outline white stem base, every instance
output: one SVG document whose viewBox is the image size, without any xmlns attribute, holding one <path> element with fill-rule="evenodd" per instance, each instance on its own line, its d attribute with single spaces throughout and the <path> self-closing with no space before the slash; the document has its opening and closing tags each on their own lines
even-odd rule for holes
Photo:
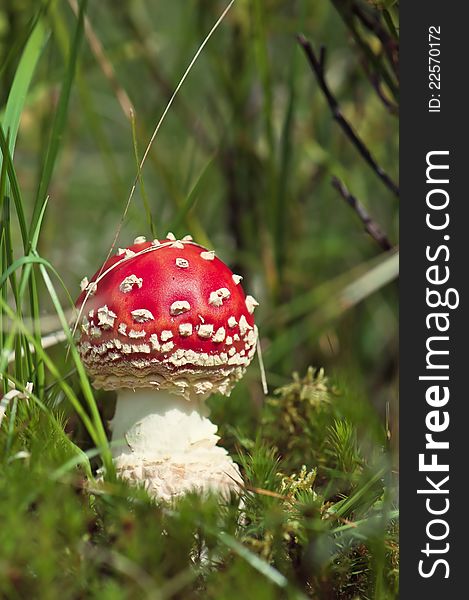
<svg viewBox="0 0 469 600">
<path fill-rule="evenodd" d="M 155 391 L 145 388 L 134 391 L 124 390 L 119 392 L 114 419 L 111 424 L 114 460 L 119 476 L 130 481 L 143 483 L 150 493 L 157 498 L 168 500 L 193 490 L 201 492 L 216 491 L 226 498 L 243 483 L 238 468 L 225 449 L 216 445 L 220 438 L 216 435 L 217 427 L 205 416 L 208 412 L 202 404 L 190 401 L 165 391 Z"/>
</svg>

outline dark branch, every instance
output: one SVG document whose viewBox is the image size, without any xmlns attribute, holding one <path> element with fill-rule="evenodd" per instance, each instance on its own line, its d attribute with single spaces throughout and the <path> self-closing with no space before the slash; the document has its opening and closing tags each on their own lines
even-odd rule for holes
<svg viewBox="0 0 469 600">
<path fill-rule="evenodd" d="M 366 14 L 363 9 L 356 4 L 353 4 L 352 9 L 353 13 L 366 28 L 377 36 L 381 43 L 395 76 L 399 79 L 399 45 L 398 41 L 393 39 L 383 27 L 376 15 Z"/>
<path fill-rule="evenodd" d="M 399 114 L 399 109 L 398 105 L 393 103 L 392 101 L 388 99 L 381 86 L 380 78 L 378 74 L 371 71 L 368 64 L 363 59 L 362 63 L 364 71 L 377 95 L 383 105 L 389 113 L 395 116 Z"/>
<path fill-rule="evenodd" d="M 330 90 L 325 78 L 324 67 L 323 69 L 325 52 L 321 51 L 320 59 L 318 59 L 309 41 L 303 35 L 299 34 L 297 38 L 307 57 L 309 64 L 315 75 L 319 85 L 328 103 L 334 119 L 336 120 L 363 158 L 386 186 L 389 189 L 399 198 L 399 189 L 397 185 L 378 164 L 365 144 L 357 134 L 341 112 L 338 102 Z"/>
<path fill-rule="evenodd" d="M 388 251 L 393 247 L 387 236 L 380 227 L 370 216 L 362 204 L 351 194 L 347 188 L 337 177 L 333 177 L 332 181 L 332 185 L 355 212 L 363 224 L 366 232 L 377 242 L 384 251 Z"/>
</svg>

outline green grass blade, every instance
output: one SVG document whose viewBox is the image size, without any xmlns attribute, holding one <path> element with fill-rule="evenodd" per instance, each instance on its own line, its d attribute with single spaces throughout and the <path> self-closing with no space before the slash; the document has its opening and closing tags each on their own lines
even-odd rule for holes
<svg viewBox="0 0 469 600">
<path fill-rule="evenodd" d="M 67 321 L 56 292 L 45 266 L 42 263 L 39 267 L 45 284 L 50 297 L 53 303 L 63 329 L 68 338 L 70 346 L 70 353 L 76 366 L 81 386 L 91 414 L 94 431 L 94 437 L 96 445 L 101 449 L 102 457 L 108 473 L 112 473 L 113 469 L 112 464 L 112 459 L 106 434 L 102 420 L 87 376 L 76 347 L 73 341 Z"/>
<path fill-rule="evenodd" d="M 232 551 L 249 564 L 250 566 L 261 574 L 272 583 L 278 587 L 285 589 L 290 588 L 290 585 L 286 577 L 271 565 L 227 533 L 222 531 L 216 533 L 219 540 Z M 293 597 L 302 600 L 306 598 L 301 592 L 297 592 Z"/>
<path fill-rule="evenodd" d="M 169 230 L 177 232 L 182 225 L 186 220 L 189 213 L 195 206 L 199 197 L 200 191 L 204 183 L 206 176 L 210 171 L 217 154 L 213 154 L 209 159 L 198 176 L 182 205 L 168 227 Z"/>
<path fill-rule="evenodd" d="M 62 136 L 65 128 L 72 85 L 75 75 L 79 49 L 83 35 L 84 25 L 84 16 L 87 6 L 88 0 L 81 0 L 80 7 L 74 37 L 71 45 L 69 58 L 65 72 L 60 96 L 52 127 L 52 131 L 43 166 L 41 170 L 41 177 L 37 193 L 31 224 L 31 231 L 35 230 L 43 205 L 46 200 L 48 189 L 62 140 Z"/>
<path fill-rule="evenodd" d="M 71 338 L 67 322 L 53 285 L 47 271 L 48 268 L 56 275 L 63 286 L 62 281 L 50 263 L 46 260 L 37 255 L 28 255 L 16 260 L 0 278 L 0 285 L 17 269 L 24 265 L 39 264 L 44 281 L 59 318 L 64 331 L 69 339 L 71 347 L 71 354 L 78 372 L 80 382 L 92 416 L 92 420 L 89 419 L 68 385 L 61 380 L 60 384 L 75 409 L 82 419 L 96 445 L 101 449 L 104 462 L 109 472 L 112 472 L 112 460 L 110 456 L 106 434 L 94 398 L 89 382 L 77 351 Z M 8 308 L 7 312 L 12 320 L 16 320 L 18 327 L 28 341 L 34 346 L 36 353 L 54 375 L 59 376 L 56 368 L 44 352 L 39 341 L 25 329 L 18 317 L 12 317 L 12 311 Z M 0 371 L 4 372 L 8 359 L 8 351 L 2 355 L 0 362 Z M 21 360 L 21 348 L 16 347 L 16 360 Z M 5 350 L 12 346 L 7 342 Z M 15 334 L 13 328 L 10 337 Z M 17 372 L 17 376 L 21 378 Z"/>
<path fill-rule="evenodd" d="M 39 298 L 36 280 L 33 268 L 33 263 L 29 263 L 24 270 L 20 288 L 20 295 L 22 292 L 22 287 L 25 281 L 28 283 L 29 291 L 31 315 L 33 323 L 33 333 L 38 343 L 42 343 L 41 338 L 40 313 Z M 45 385 L 45 370 L 43 362 L 39 358 L 36 352 L 32 356 L 34 363 L 35 379 L 35 383 L 39 396 L 43 396 Z M 31 241 L 31 252 L 36 252 L 40 232 L 48 200 L 48 196 L 45 201 L 37 223 L 36 229 L 32 232 Z M 71 304 L 72 300 L 68 294 Z M 60 277 L 56 274 L 60 281 Z M 50 267 L 55 273 L 55 270 Z"/>
<path fill-rule="evenodd" d="M 4 132 L 9 132 L 9 148 L 11 156 L 13 157 L 19 125 L 21 115 L 33 75 L 40 55 L 47 39 L 46 31 L 40 17 L 35 22 L 18 66 L 8 99 L 2 124 Z"/>
<path fill-rule="evenodd" d="M 22 321 L 16 317 L 15 313 L 11 310 L 9 306 L 0 300 L 2 309 L 12 321 L 17 329 L 24 335 L 33 346 L 36 353 L 38 353 L 51 374 L 55 379 L 76 412 L 82 421 L 96 446 L 100 446 L 95 430 L 90 418 L 87 414 L 70 386 L 62 378 L 59 371 L 52 360 L 48 356 L 41 346 L 29 332 Z M 4 372 L 4 368 L 2 365 L 0 372 Z M 4 355 L 2 355 L 2 363 L 4 360 Z M 16 330 L 12 328 L 13 332 Z"/>
<path fill-rule="evenodd" d="M 85 452 L 73 443 L 74 448 L 76 452 L 76 456 L 71 458 L 60 467 L 50 474 L 50 478 L 54 480 L 59 480 L 78 466 L 82 466 L 84 468 L 88 478 L 92 481 L 93 477 L 90 464 L 90 459 L 100 455 L 100 450 L 96 448 L 91 449 Z"/>
<path fill-rule="evenodd" d="M 134 154 L 138 176 L 140 186 L 140 190 L 146 215 L 148 227 L 154 239 L 157 237 L 156 228 L 154 224 L 149 202 L 144 183 L 143 175 L 140 168 L 140 162 L 138 150 L 138 146 L 135 114 L 132 110 L 130 117 L 131 117 L 131 126 Z"/>
<path fill-rule="evenodd" d="M 2 282 L 0 286 L 3 290 L 3 296 L 6 302 L 6 290 L 2 287 L 4 283 L 4 277 L 6 272 L 10 273 L 13 293 L 19 315 L 23 313 L 22 303 L 26 288 L 29 286 L 31 316 L 35 324 L 35 332 L 36 338 L 40 343 L 39 310 L 39 302 L 34 274 L 32 270 L 32 264 L 28 263 L 22 274 L 19 289 L 17 289 L 15 275 L 16 266 L 10 269 L 14 262 L 12 246 L 8 227 L 4 228 L 4 246 L 2 251 L 5 259 L 2 268 Z M 28 235 L 26 221 L 23 207 L 24 205 L 9 148 L 9 141 L 4 135 L 0 126 L 0 145 L 3 153 L 2 172 L 7 172 L 12 196 L 14 201 L 25 253 L 29 252 L 30 241 Z M 42 364 L 37 362 L 37 357 L 30 356 L 29 346 L 23 338 L 23 349 L 28 371 L 34 366 L 35 375 L 34 383 L 39 390 L 43 390 L 45 374 Z M 33 249 L 37 246 L 40 228 L 47 203 L 46 201 L 39 216 L 38 225 L 33 232 L 32 241 Z M 4 215 L 4 224 L 8 224 L 10 219 L 10 209 Z M 18 358 L 22 356 L 21 347 L 21 341 L 19 341 L 16 350 Z M 21 364 L 17 362 L 17 369 L 23 370 Z M 4 203 L 9 202 L 5 196 Z M 5 184 L 1 187 L 5 192 Z M 21 375 L 19 370 L 16 375 Z"/>
<path fill-rule="evenodd" d="M 3 219 L 0 222 L 0 260 L 1 272 L 3 273 L 8 266 L 7 258 L 6 235 Z M 0 169 L 0 215 L 3 211 L 3 204 L 6 186 L 6 161 L 2 161 Z M 4 348 L 4 320 L 2 311 L 0 311 L 0 349 Z M 2 285 L 0 285 L 0 296 L 6 304 L 7 298 L 7 287 L 6 282 Z M 4 380 L 1 385 L 1 388 L 5 394 L 7 390 L 7 385 Z"/>
<path fill-rule="evenodd" d="M 288 227 L 289 223 L 288 218 L 289 210 L 288 199 L 289 177 L 293 148 L 293 129 L 294 115 L 296 103 L 296 79 L 298 59 L 297 61 L 298 54 L 294 51 L 291 61 L 288 86 L 289 90 L 289 95 L 283 123 L 280 144 L 280 151 L 278 175 L 278 182 L 276 188 L 274 234 L 277 269 L 280 279 L 282 279 L 283 273 L 283 266 L 286 256 L 286 251 L 285 246 L 289 233 Z"/>
<path fill-rule="evenodd" d="M 52 266 L 47 260 L 41 257 L 32 255 L 26 255 L 28 256 L 23 256 L 12 263 L 10 265 L 0 276 L 0 287 L 3 286 L 6 281 L 21 267 L 25 265 L 42 264 L 46 266 L 56 273 L 55 269 Z"/>
<path fill-rule="evenodd" d="M 21 196 L 12 159 L 9 148 L 10 140 L 6 138 L 2 125 L 0 123 L 0 149 L 6 165 L 9 183 L 11 187 L 11 192 L 15 205 L 23 243 L 24 250 L 27 251 L 28 241 L 28 236 L 26 222 L 23 207 L 24 205 Z"/>
</svg>

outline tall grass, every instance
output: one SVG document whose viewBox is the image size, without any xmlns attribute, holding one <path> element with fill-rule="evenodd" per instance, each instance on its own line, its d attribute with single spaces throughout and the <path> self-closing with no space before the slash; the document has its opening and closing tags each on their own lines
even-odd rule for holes
<svg viewBox="0 0 469 600">
<path fill-rule="evenodd" d="M 28 16 L 14 6 L 0 10 L 2 105 L 0 109 L 0 369 L 3 398 L 0 405 L 0 590 L 7 598 L 70 596 L 176 598 L 394 598 L 397 592 L 397 511 L 395 501 L 395 422 L 385 423 L 386 406 L 394 403 L 396 379 L 396 297 L 397 253 L 380 254 L 330 184 L 331 175 L 340 175 L 396 241 L 396 202 L 367 169 L 335 125 L 294 40 L 298 30 L 329 46 L 328 74 L 343 107 L 388 173 L 395 174 L 396 122 L 360 69 L 360 59 L 378 46 L 371 33 L 348 18 L 347 3 L 270 2 L 235 3 L 201 53 L 173 103 L 172 95 L 190 60 L 226 5 L 210 0 L 197 7 L 184 3 L 112 3 L 27 2 Z M 241 513 L 237 499 L 223 507 L 216 499 L 188 496 L 171 507 L 155 505 L 143 490 L 131 489 L 114 478 L 106 421 L 112 414 L 112 395 L 92 390 L 70 333 L 78 280 L 101 264 L 117 237 L 123 246 L 137 234 L 162 235 L 171 229 L 178 237 L 189 232 L 200 242 L 213 247 L 244 279 L 247 287 L 261 302 L 258 318 L 271 396 L 264 398 L 256 364 L 230 397 L 211 400 L 214 421 L 221 424 L 222 442 L 238 458 L 246 482 Z M 379 51 L 372 58 L 394 103 L 398 99 L 395 79 Z M 384 8 L 368 8 L 397 40 L 397 18 L 390 2 Z M 170 109 L 144 166 L 141 162 L 153 129 L 169 100 Z M 306 372 L 310 364 L 322 364 L 333 374 L 331 383 L 320 370 L 291 378 L 291 371 Z M 122 98 L 128 98 L 136 112 L 124 114 Z M 133 181 L 136 196 L 126 201 Z M 102 50 L 97 54 L 90 27 Z"/>
<path fill-rule="evenodd" d="M 12 157 L 17 135 L 21 111 L 27 96 L 29 86 L 46 38 L 42 10 L 37 15 L 13 81 L 0 131 L 0 145 L 2 153 L 2 172 L 0 192 L 3 212 L 1 235 L 2 274 L 1 278 L 2 302 L 1 310 L 2 318 L 0 371 L 5 392 L 12 385 L 24 391 L 26 382 L 32 382 L 35 393 L 32 397 L 42 402 L 44 398 L 46 368 L 57 379 L 68 399 L 81 418 L 95 444 L 100 448 L 107 468 L 112 472 L 112 465 L 105 431 L 90 385 L 71 337 L 68 324 L 50 273 L 54 275 L 56 282 L 63 287 L 71 307 L 73 302 L 60 276 L 48 261 L 40 256 L 38 249 L 38 241 L 48 199 L 47 192 L 59 149 L 61 137 L 65 128 L 68 105 L 83 29 L 83 18 L 86 5 L 86 0 L 80 4 L 80 13 L 64 74 L 60 97 L 49 141 L 42 164 L 40 181 L 29 227 L 27 226 L 24 205 Z M 71 356 L 79 377 L 81 388 L 88 405 L 89 417 L 77 395 L 61 377 L 58 369 L 43 350 L 41 341 L 40 316 L 37 275 L 40 275 L 54 307 L 61 327 L 71 348 Z M 21 258 L 15 259 L 11 233 L 10 191 L 13 198 L 20 230 L 24 254 Z M 30 332 L 24 325 L 25 303 L 29 301 L 29 317 L 33 324 Z M 10 429 L 12 429 L 17 410 L 14 399 L 14 407 L 10 412 Z M 6 368 L 14 353 L 14 370 L 11 374 Z M 8 306 L 13 301 L 16 311 Z M 7 448 L 12 446 L 8 440 Z"/>
</svg>

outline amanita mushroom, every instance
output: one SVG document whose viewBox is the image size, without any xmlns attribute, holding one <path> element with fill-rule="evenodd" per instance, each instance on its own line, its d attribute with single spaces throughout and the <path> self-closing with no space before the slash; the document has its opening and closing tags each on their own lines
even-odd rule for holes
<svg viewBox="0 0 469 600">
<path fill-rule="evenodd" d="M 136 238 L 133 245 L 110 258 L 89 282 L 86 278 L 82 281 L 82 292 L 76 303 L 81 314 L 78 348 L 95 387 L 118 392 L 115 415 L 111 424 L 113 442 L 122 441 L 113 451 L 116 468 L 120 477 L 144 483 L 150 492 L 158 498 L 169 499 L 194 489 L 201 491 L 214 490 L 226 497 L 241 481 L 239 470 L 224 448 L 218 446 L 217 428 L 209 419 L 204 400 L 215 391 L 229 396 L 232 386 L 243 376 L 256 351 L 257 333 L 253 313 L 257 303 L 252 296 L 245 296 L 240 283 L 242 278 L 234 274 L 214 253 L 193 242 L 189 235 L 178 241 L 170 232 L 166 239 L 148 242 L 142 237 Z"/>
</svg>

